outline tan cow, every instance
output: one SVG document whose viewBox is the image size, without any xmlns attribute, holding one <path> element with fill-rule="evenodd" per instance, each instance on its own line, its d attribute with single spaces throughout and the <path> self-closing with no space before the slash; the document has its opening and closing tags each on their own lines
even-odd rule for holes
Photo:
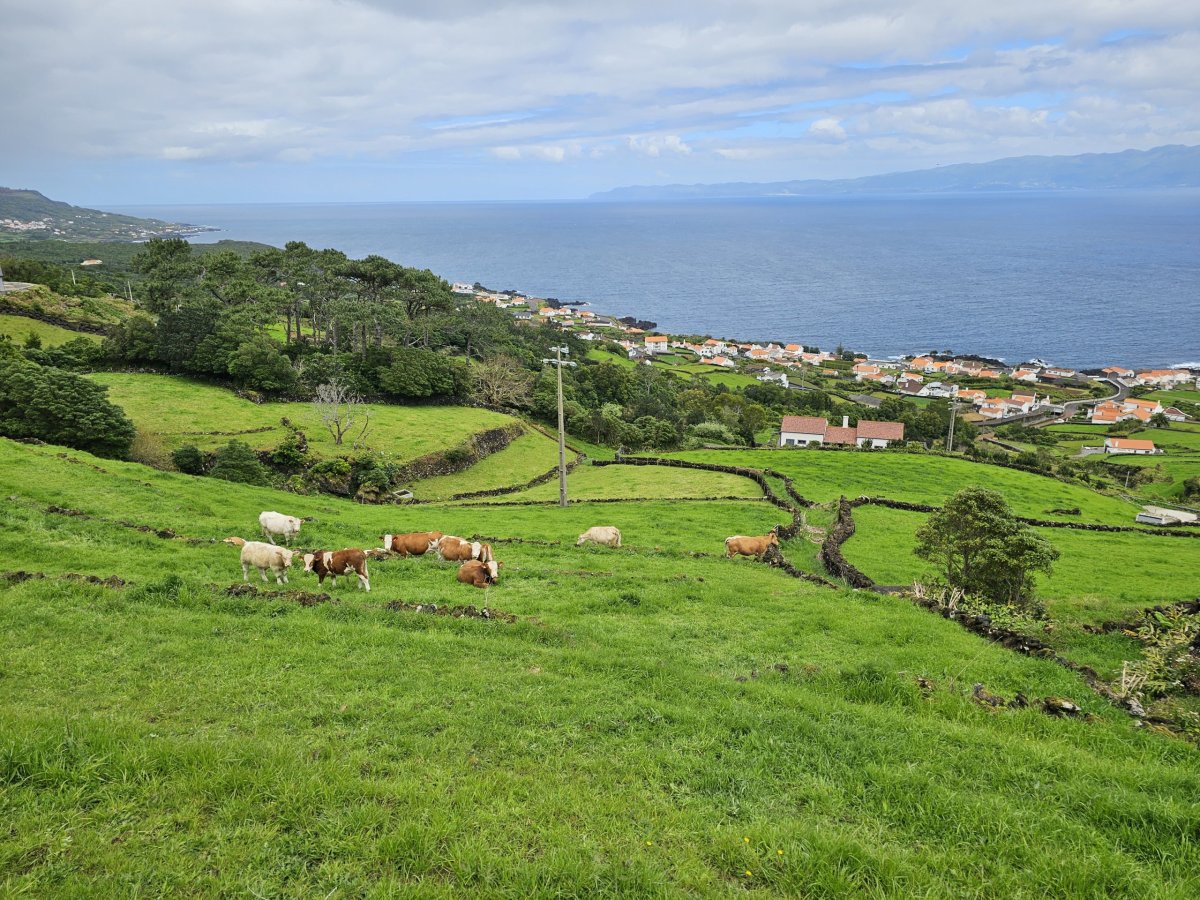
<svg viewBox="0 0 1200 900">
<path fill-rule="evenodd" d="M 369 593 L 370 585 L 366 554 L 360 549 L 348 548 L 336 551 L 318 551 L 303 555 L 305 573 L 316 573 L 322 586 L 326 575 L 330 575 L 332 585 L 336 587 L 336 576 L 356 574 L 361 587 Z"/>
<path fill-rule="evenodd" d="M 397 554 L 402 557 L 422 555 L 434 547 L 436 541 L 444 536 L 440 531 L 421 532 L 383 535 L 383 549 Z"/>
<path fill-rule="evenodd" d="M 761 559 L 770 546 L 778 546 L 779 542 L 777 530 L 773 529 L 769 534 L 762 536 L 731 536 L 725 540 L 726 556 L 732 559 L 735 555 L 752 556 Z"/>
<path fill-rule="evenodd" d="M 579 536 L 576 546 L 580 546 L 587 542 L 591 542 L 603 546 L 621 548 L 621 532 L 614 526 L 593 526 Z"/>
<path fill-rule="evenodd" d="M 457 573 L 457 581 L 466 584 L 471 584 L 478 588 L 484 588 L 497 583 L 498 579 L 498 570 L 500 563 L 494 560 L 483 562 L 476 560 L 469 560 L 460 567 Z"/>
<path fill-rule="evenodd" d="M 439 558 L 445 561 L 460 561 L 476 560 L 487 563 L 495 559 L 490 544 L 479 542 L 471 542 L 455 536 L 445 535 L 434 542 L 433 547 L 438 554 Z"/>
</svg>

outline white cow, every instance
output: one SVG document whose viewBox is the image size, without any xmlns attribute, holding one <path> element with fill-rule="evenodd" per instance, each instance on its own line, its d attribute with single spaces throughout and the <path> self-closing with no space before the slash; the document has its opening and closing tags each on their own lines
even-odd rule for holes
<svg viewBox="0 0 1200 900">
<path fill-rule="evenodd" d="M 275 543 L 274 537 L 278 536 L 282 538 L 285 544 L 290 544 L 292 539 L 298 537 L 302 523 L 301 519 L 271 511 L 260 512 L 259 520 L 263 535 L 271 544 Z"/>
<path fill-rule="evenodd" d="M 611 526 L 596 526 L 590 528 L 578 537 L 577 546 L 590 542 L 604 546 L 617 548 L 621 547 L 621 534 L 618 528 Z"/>
<path fill-rule="evenodd" d="M 263 581 L 268 582 L 267 572 L 272 571 L 278 584 L 288 583 L 288 570 L 292 563 L 293 554 L 291 550 L 259 542 L 248 542 L 239 537 L 227 537 L 223 542 L 240 547 L 240 560 L 243 571 L 244 581 L 248 581 L 248 572 L 251 567 L 257 568 Z"/>
</svg>

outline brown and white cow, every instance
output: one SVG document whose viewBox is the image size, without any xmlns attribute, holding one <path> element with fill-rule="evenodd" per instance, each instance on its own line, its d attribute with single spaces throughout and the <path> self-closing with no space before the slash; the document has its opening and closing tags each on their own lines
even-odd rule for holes
<svg viewBox="0 0 1200 900">
<path fill-rule="evenodd" d="M 471 584 L 478 588 L 485 588 L 498 582 L 498 570 L 500 563 L 494 560 L 483 562 L 476 560 L 469 560 L 460 567 L 457 573 L 458 581 L 465 584 Z"/>
<path fill-rule="evenodd" d="M 305 573 L 316 573 L 322 586 L 326 575 L 330 576 L 332 585 L 336 587 L 336 576 L 356 574 L 360 587 L 369 592 L 370 586 L 366 555 L 362 549 L 348 548 L 336 551 L 318 551 L 303 555 Z"/>
<path fill-rule="evenodd" d="M 439 531 L 430 531 L 398 534 L 383 534 L 383 549 L 397 554 L 402 557 L 423 555 L 429 550 L 433 548 L 435 544 L 444 534 Z"/>
<path fill-rule="evenodd" d="M 495 560 L 490 544 L 475 541 L 471 542 L 455 536 L 444 535 L 432 545 L 441 560 L 448 561 L 460 561 L 477 560 L 485 563 Z"/>
<path fill-rule="evenodd" d="M 731 559 L 736 555 L 751 556 L 761 558 L 771 546 L 778 546 L 779 542 L 777 530 L 773 529 L 769 534 L 762 536 L 731 536 L 725 540 L 726 556 Z"/>
</svg>

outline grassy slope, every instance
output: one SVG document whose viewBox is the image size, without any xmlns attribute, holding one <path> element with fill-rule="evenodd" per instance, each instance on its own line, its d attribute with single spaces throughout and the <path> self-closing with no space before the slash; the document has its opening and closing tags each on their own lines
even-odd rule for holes
<svg viewBox="0 0 1200 900">
<path fill-rule="evenodd" d="M 444 499 L 454 494 L 494 489 L 524 484 L 558 465 L 558 447 L 556 441 L 537 431 L 528 430 L 503 450 L 487 457 L 467 470 L 451 475 L 424 479 L 411 486 L 419 499 Z M 575 459 L 575 454 L 568 451 L 568 461 Z"/>
<path fill-rule="evenodd" d="M 179 377 L 137 374 L 101 373 L 90 377 L 109 388 L 109 399 L 123 408 L 138 426 L 160 433 L 169 448 L 191 443 L 203 448 L 214 448 L 230 441 L 228 436 L 187 432 L 235 432 L 273 425 L 270 431 L 238 436 L 255 448 L 276 447 L 286 434 L 279 421 L 285 416 L 304 431 L 312 448 L 328 455 L 338 451 L 310 403 L 255 403 L 239 398 L 229 390 Z M 457 444 L 476 432 L 510 423 L 512 418 L 486 410 L 461 407 L 411 407 L 370 405 L 371 426 L 365 445 L 380 450 L 397 459 L 410 459 Z M 349 441 L 340 452 L 350 452 Z"/>
<path fill-rule="evenodd" d="M 0 314 L 0 335 L 8 335 L 17 345 L 23 345 L 26 338 L 31 333 L 37 335 L 41 340 L 43 347 L 55 347 L 80 337 L 98 342 L 101 338 L 97 335 L 73 331 L 26 317 Z"/>
<path fill-rule="evenodd" d="M 1004 652 L 897 599 L 819 589 L 750 562 L 691 558 L 680 551 L 729 530 L 758 530 L 773 513 L 760 504 L 619 504 L 593 509 L 380 509 L 156 473 L 128 465 L 0 442 L 0 489 L 8 496 L 0 538 L 9 568 L 122 574 L 137 583 L 121 591 L 49 581 L 0 589 L 0 821 L 0 885 L 30 894 L 164 893 L 357 894 L 372 890 L 428 895 L 679 894 L 739 895 L 749 886 L 769 895 L 919 894 L 1060 895 L 1193 895 L 1197 886 L 1200 773 L 1192 746 L 1136 729 L 1058 666 Z M 343 604 L 305 609 L 264 599 L 229 599 L 206 585 L 233 581 L 234 551 L 221 545 L 186 545 L 95 521 L 45 514 L 35 508 L 51 501 L 209 536 L 242 529 L 263 506 L 320 516 L 304 536 L 350 541 L 389 527 L 472 524 L 526 537 L 566 536 L 597 515 L 622 517 L 629 549 L 619 552 L 505 545 L 505 580 L 486 601 L 542 622 L 506 625 L 385 612 L 387 599 L 479 603 L 486 595 L 454 583 L 450 568 L 426 559 L 377 563 L 370 597 L 339 586 Z M 996 691 L 1073 696 L 1100 717 L 1092 723 L 1055 720 L 1033 711 L 987 713 L 963 698 L 975 679 Z M 919 672 L 939 682 L 931 698 L 923 700 L 911 680 Z"/>
<path fill-rule="evenodd" d="M 760 498 L 761 490 L 752 482 L 739 476 L 681 469 L 581 466 L 568 476 L 568 493 L 571 498 L 585 500 L 606 498 L 629 499 L 701 499 L 731 497 Z M 496 498 L 500 500 L 557 500 L 559 492 L 559 483 L 555 480 L 515 494 Z"/>
<path fill-rule="evenodd" d="M 1128 615 L 1132 609 L 1193 598 L 1200 592 L 1195 575 L 1200 565 L 1200 539 L 1174 538 L 1128 533 L 1105 533 L 1043 528 L 1037 532 L 1057 548 L 1062 555 L 1049 578 L 1039 576 L 1039 596 L 1049 601 L 1055 616 L 1092 622 L 1119 619 Z M 857 533 L 844 546 L 847 559 L 882 584 L 904 584 L 930 571 L 930 566 L 913 554 L 916 530 L 927 519 L 924 514 L 867 506 L 854 510 Z"/>
<path fill-rule="evenodd" d="M 864 494 L 937 505 L 962 487 L 979 484 L 1003 493 L 1018 514 L 1038 518 L 1067 518 L 1080 521 L 1131 525 L 1139 507 L 1079 486 L 1016 470 L 942 457 L 897 453 L 846 452 L 809 450 L 762 450 L 754 451 L 701 451 L 669 454 L 678 458 L 722 464 L 772 468 L 794 477 L 799 493 L 821 503 L 841 496 L 856 497 Z M 1080 517 L 1063 517 L 1050 513 L 1051 508 L 1081 508 Z"/>
</svg>

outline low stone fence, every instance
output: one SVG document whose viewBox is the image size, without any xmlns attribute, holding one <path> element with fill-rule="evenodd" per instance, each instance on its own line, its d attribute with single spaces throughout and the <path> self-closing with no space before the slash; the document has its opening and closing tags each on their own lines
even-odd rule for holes
<svg viewBox="0 0 1200 900">
<path fill-rule="evenodd" d="M 836 517 L 822 543 L 818 558 L 831 574 L 842 579 L 852 587 L 866 589 L 874 587 L 874 581 L 847 561 L 841 551 L 841 547 L 855 532 L 851 503 L 843 497 L 838 500 Z"/>
</svg>

